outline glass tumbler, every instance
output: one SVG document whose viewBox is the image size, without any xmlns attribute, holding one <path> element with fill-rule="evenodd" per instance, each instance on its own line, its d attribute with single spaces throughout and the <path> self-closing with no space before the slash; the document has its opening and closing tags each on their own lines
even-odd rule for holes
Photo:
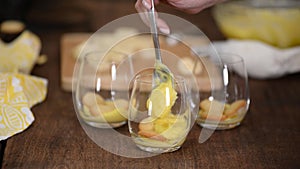
<svg viewBox="0 0 300 169">
<path fill-rule="evenodd" d="M 94 127 L 101 128 L 113 128 L 123 126 L 127 121 L 128 99 L 119 97 L 115 99 L 115 93 L 125 91 L 121 84 L 112 91 L 111 84 L 117 78 L 116 74 L 117 68 L 117 63 L 113 61 L 117 58 L 126 57 L 126 55 L 120 52 L 114 51 L 93 51 L 84 55 L 80 62 L 80 68 L 79 66 L 78 76 L 74 78 L 76 78 L 75 93 L 74 98 L 75 108 L 79 121 Z"/>
<path fill-rule="evenodd" d="M 128 123 L 131 136 L 136 145 L 142 150 L 154 153 L 160 153 L 171 152 L 179 149 L 184 142 L 191 127 L 191 111 L 189 102 L 191 98 L 186 85 L 185 80 L 181 77 L 175 77 L 173 85 L 170 83 L 163 83 L 153 88 L 152 79 L 153 73 L 140 73 L 135 77 L 130 98 Z"/>
<path fill-rule="evenodd" d="M 220 58 L 223 65 L 216 65 L 222 75 L 220 82 L 219 88 L 215 88 L 212 92 L 224 94 L 224 100 L 219 100 L 209 95 L 202 97 L 199 105 L 200 109 L 197 120 L 197 123 L 202 127 L 220 130 L 233 128 L 240 125 L 246 114 L 250 103 L 248 84 L 248 78 L 246 68 L 243 59 L 239 56 L 235 54 L 225 53 L 221 53 Z"/>
</svg>

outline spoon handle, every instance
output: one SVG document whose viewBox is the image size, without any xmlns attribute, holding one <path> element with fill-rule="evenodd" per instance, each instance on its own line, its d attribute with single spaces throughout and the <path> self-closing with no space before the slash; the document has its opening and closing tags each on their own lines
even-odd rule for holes
<svg viewBox="0 0 300 169">
<path fill-rule="evenodd" d="M 150 23 L 150 28 L 152 35 L 154 45 L 155 49 L 156 62 L 160 62 L 160 63 L 162 62 L 160 50 L 160 46 L 159 42 L 157 26 L 156 21 L 155 13 L 154 0 L 151 0 L 151 6 L 152 6 L 149 13 Z"/>
</svg>

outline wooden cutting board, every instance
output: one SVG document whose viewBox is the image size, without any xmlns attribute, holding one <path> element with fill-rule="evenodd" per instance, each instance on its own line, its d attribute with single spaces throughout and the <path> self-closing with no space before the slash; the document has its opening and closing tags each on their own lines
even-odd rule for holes
<svg viewBox="0 0 300 169">
<path fill-rule="evenodd" d="M 75 61 L 77 60 L 74 56 L 74 50 L 78 45 L 87 40 L 92 35 L 89 33 L 67 33 L 62 36 L 61 41 L 61 86 L 63 90 L 68 91 L 72 91 L 72 83 L 74 79 L 73 77 L 73 73 L 75 65 L 80 63 Z M 161 39 L 160 44 L 161 42 L 161 48 L 171 52 L 181 57 L 185 57 L 191 55 L 190 48 L 185 45 L 181 43 L 175 44 L 171 43 L 167 43 L 166 39 Z M 210 91 L 211 86 L 207 71 L 204 69 L 212 65 L 204 59 L 206 58 L 200 60 L 203 68 L 201 74 L 197 75 L 197 82 L 199 86 L 201 91 Z M 206 43 L 199 39 L 192 39 L 188 41 L 198 43 Z M 172 63 L 172 60 L 166 62 L 167 66 L 176 66 L 176 63 Z M 125 40 L 120 44 L 126 47 L 130 42 Z M 149 37 L 149 42 L 151 42 L 151 37 Z M 110 81 L 110 78 L 105 80 Z M 141 60 L 137 62 L 144 62 Z M 179 69 L 175 69 L 176 72 Z M 106 84 L 110 84 L 109 82 Z M 133 39 L 128 39 L 131 40 Z M 109 77 L 111 76 L 106 76 Z"/>
<path fill-rule="evenodd" d="M 87 40 L 90 36 L 90 34 L 88 33 L 67 33 L 62 36 L 60 44 L 61 48 L 61 85 L 62 89 L 66 90 L 67 91 L 72 91 L 72 83 L 73 77 L 72 79 L 74 69 L 76 62 L 75 56 L 74 58 L 73 56 L 74 48 L 81 43 Z"/>
</svg>

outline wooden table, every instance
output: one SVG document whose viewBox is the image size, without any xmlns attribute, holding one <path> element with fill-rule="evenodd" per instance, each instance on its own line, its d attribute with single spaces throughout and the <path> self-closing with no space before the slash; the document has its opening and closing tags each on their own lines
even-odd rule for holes
<svg viewBox="0 0 300 169">
<path fill-rule="evenodd" d="M 80 27 L 76 30 L 73 26 L 59 26 L 48 23 L 39 23 L 36 16 L 29 27 L 40 36 L 43 43 L 42 53 L 47 54 L 49 61 L 44 65 L 35 67 L 32 74 L 38 76 L 44 77 L 49 80 L 48 95 L 46 100 L 32 109 L 36 120 L 27 130 L 6 140 L 1 142 L 2 168 L 71 168 L 147 168 L 151 169 L 156 168 L 278 168 L 300 168 L 300 127 L 299 123 L 300 117 L 300 73 L 272 80 L 260 80 L 250 79 L 249 83 L 250 87 L 251 101 L 250 109 L 241 126 L 231 130 L 215 132 L 210 139 L 202 144 L 198 143 L 199 134 L 202 128 L 195 124 L 181 150 L 174 152 L 141 159 L 127 158 L 112 154 L 97 146 L 85 133 L 81 127 L 74 110 L 71 93 L 62 90 L 60 84 L 60 53 L 59 42 L 63 33 L 74 31 L 89 31 L 94 29 L 92 25 L 101 26 L 105 21 L 84 26 Z M 209 9 L 197 15 L 182 15 L 198 25 L 212 40 L 224 39 L 212 20 Z M 120 12 L 113 17 L 135 11 L 131 6 Z M 128 128 L 125 126 L 117 129 L 121 132 L 127 132 Z M 126 2 L 118 1 L 124 7 Z M 109 1 L 102 1 L 108 4 Z"/>
</svg>

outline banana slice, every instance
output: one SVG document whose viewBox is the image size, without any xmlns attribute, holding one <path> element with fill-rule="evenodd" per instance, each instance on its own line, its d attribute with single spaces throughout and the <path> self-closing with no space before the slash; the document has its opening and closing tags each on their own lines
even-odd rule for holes
<svg viewBox="0 0 300 169">
<path fill-rule="evenodd" d="M 154 126 L 153 121 L 155 120 L 151 117 L 150 117 L 143 119 L 139 124 L 139 130 L 141 131 L 154 130 Z"/>
<path fill-rule="evenodd" d="M 99 104 L 101 104 L 105 102 L 105 100 L 99 95 L 92 92 L 88 92 L 83 96 L 82 101 L 85 106 L 90 107 L 98 103 Z"/>
<path fill-rule="evenodd" d="M 128 120 L 124 116 L 120 114 L 118 110 L 113 108 L 114 107 L 106 106 L 94 106 L 91 108 L 86 108 L 84 109 L 85 113 L 84 119 L 89 121 L 105 123 L 113 123 L 125 121 Z"/>
<path fill-rule="evenodd" d="M 126 112 L 127 112 L 128 107 L 128 103 L 127 101 L 122 99 L 118 99 L 114 101 L 109 100 L 105 102 L 104 98 L 99 95 L 92 92 L 88 92 L 83 96 L 82 100 L 84 107 L 83 109 L 84 113 L 83 118 L 89 121 L 98 122 L 104 122 L 102 123 L 109 122 L 107 123 L 119 122 L 127 120 Z"/>
</svg>

